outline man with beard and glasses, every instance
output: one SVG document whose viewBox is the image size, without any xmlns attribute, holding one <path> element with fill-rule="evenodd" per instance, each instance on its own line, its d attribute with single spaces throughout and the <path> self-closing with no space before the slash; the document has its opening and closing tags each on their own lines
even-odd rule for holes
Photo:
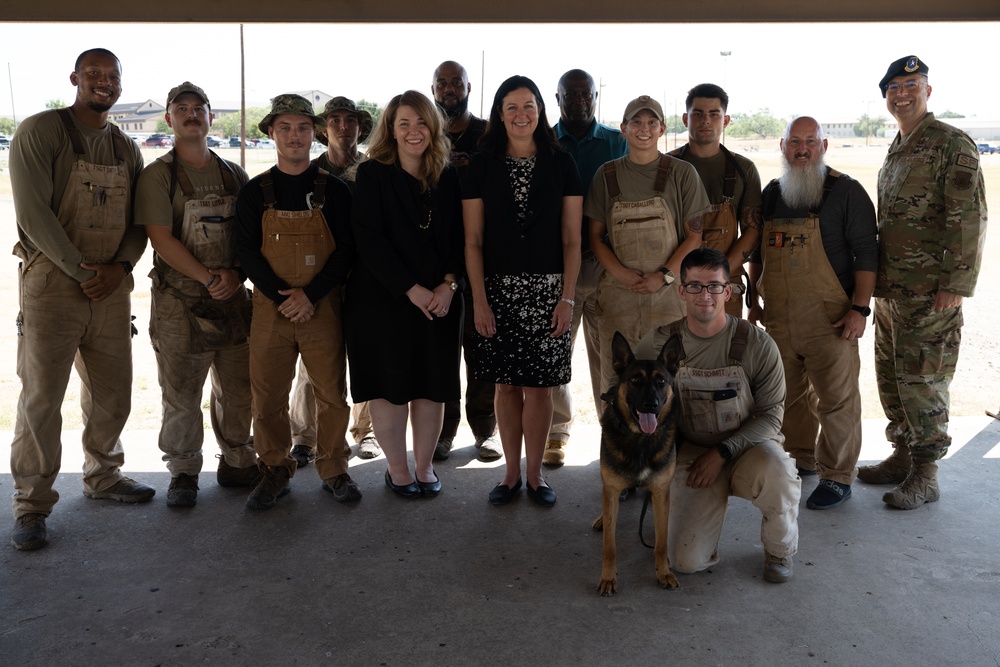
<svg viewBox="0 0 1000 667">
<path fill-rule="evenodd" d="M 824 165 L 827 143 L 821 125 L 811 117 L 799 117 L 789 124 L 780 145 L 785 164 L 783 175 L 769 183 L 762 194 L 763 224 L 760 245 L 750 258 L 751 304 L 748 319 L 755 323 L 762 321 L 781 351 L 787 390 L 783 427 L 786 450 L 795 458 L 800 476 L 819 475 L 820 481 L 806 502 L 809 509 L 832 509 L 849 499 L 862 442 L 858 339 L 864 334 L 877 268 L 877 233 L 874 206 L 860 183 Z M 756 295 L 763 297 L 763 310 Z"/>
<path fill-rule="evenodd" d="M 373 118 L 369 112 L 361 108 L 352 100 L 338 95 L 327 102 L 321 115 L 326 121 L 325 128 L 317 129 L 317 141 L 327 146 L 327 151 L 311 161 L 322 169 L 344 181 L 353 193 L 357 166 L 365 158 L 358 150 L 358 145 L 367 139 L 373 128 Z M 316 457 L 315 395 L 304 364 L 300 360 L 297 381 L 291 398 L 290 413 L 293 445 L 290 456 L 295 459 L 299 468 L 307 467 Z M 366 401 L 352 406 L 352 425 L 350 429 L 353 438 L 358 445 L 358 457 L 364 459 L 377 458 L 381 453 L 380 445 L 374 435 L 370 414 Z"/>
<path fill-rule="evenodd" d="M 206 378 L 211 374 L 210 421 L 220 454 L 216 480 L 223 487 L 254 486 L 260 477 L 253 446 L 249 444 L 251 421 L 248 338 L 252 307 L 244 282 L 246 278 L 235 259 L 235 201 L 248 176 L 240 166 L 219 157 L 208 149 L 207 137 L 213 119 L 209 100 L 203 89 L 186 81 L 168 92 L 165 119 L 174 132 L 174 148 L 147 167 L 137 181 L 135 222 L 144 227 L 154 250 L 151 297 L 150 338 L 154 348 L 162 397 L 162 421 L 158 443 L 172 478 L 166 495 L 168 507 L 190 507 L 196 505 L 203 459 L 204 423 L 202 396 Z"/>
<path fill-rule="evenodd" d="M 731 119 L 727 112 L 729 96 L 719 85 L 703 82 L 688 91 L 682 121 L 688 130 L 689 142 L 669 153 L 693 165 L 701 178 L 712 203 L 712 210 L 703 216 L 703 247 L 712 247 L 726 254 L 730 262 L 730 271 L 734 281 L 733 296 L 726 303 L 727 312 L 741 318 L 743 311 L 743 265 L 759 241 L 761 207 L 761 187 L 759 174 L 753 162 L 741 155 L 730 152 L 720 141 Z"/>
<path fill-rule="evenodd" d="M 473 155 L 478 152 L 478 144 L 488 125 L 487 121 L 473 116 L 468 110 L 469 94 L 472 89 L 466 69 L 456 61 L 445 61 L 435 70 L 432 85 L 433 98 L 445 115 L 445 131 L 452 145 L 450 161 L 462 171 Z M 474 379 L 471 374 L 468 353 L 474 346 L 477 335 L 474 324 L 474 313 L 471 290 L 466 279 L 462 279 L 461 289 L 465 305 L 465 320 L 463 326 L 463 348 L 466 352 L 466 416 L 474 437 L 479 458 L 488 461 L 499 459 L 503 454 L 501 446 L 496 437 L 496 420 L 494 403 L 495 387 L 492 382 Z M 448 459 L 461 419 L 461 400 L 446 402 L 443 425 L 433 457 L 437 461 Z"/>
<path fill-rule="evenodd" d="M 558 83 L 556 96 L 560 111 L 560 119 L 554 128 L 561 145 L 575 160 L 586 193 L 597 171 L 604 164 L 627 154 L 627 145 L 620 131 L 599 123 L 596 118 L 598 92 L 592 75 L 580 69 L 573 69 L 564 73 Z M 582 219 L 581 264 L 576 287 L 571 328 L 571 349 L 575 347 L 576 338 L 582 322 L 595 409 L 601 410 L 601 345 L 597 325 L 597 283 L 603 270 L 590 246 L 588 229 Z M 559 466 L 563 464 L 573 419 L 572 393 L 569 384 L 553 388 L 553 419 L 542 462 L 548 466 Z"/>
<path fill-rule="evenodd" d="M 121 64 L 115 55 L 106 49 L 92 49 L 81 53 L 69 78 L 77 93 L 70 108 L 42 112 L 23 121 L 11 142 L 9 165 L 19 240 L 14 251 L 19 258 L 20 309 L 16 319 L 18 337 L 17 371 L 22 383 L 11 450 L 15 523 L 11 543 L 19 550 L 40 549 L 48 543 L 45 521 L 59 498 L 53 487 L 61 464 L 61 407 L 74 363 L 80 377 L 84 451 L 83 494 L 90 498 L 136 503 L 151 500 L 156 490 L 120 474 L 125 457 L 119 437 L 130 414 L 132 377 L 130 293 L 134 286 L 131 270 L 145 249 L 145 233 L 132 222 L 132 191 L 144 164 L 137 145 L 108 120 L 108 112 L 121 95 Z"/>
<path fill-rule="evenodd" d="M 883 408 L 889 423 L 885 432 L 895 451 L 885 462 L 861 468 L 857 477 L 865 483 L 898 485 L 883 496 L 883 502 L 898 509 L 912 509 L 940 499 L 936 462 L 945 456 L 952 441 L 948 433 L 950 395 L 948 390 L 957 366 L 961 337 L 963 299 L 973 295 L 981 264 L 987 223 L 986 195 L 977 146 L 966 133 L 938 120 L 926 108 L 931 92 L 927 64 L 912 54 L 892 62 L 879 85 L 888 109 L 898 123 L 899 132 L 891 144 L 879 175 L 879 261 L 876 291 L 875 344 L 875 375 Z"/>
</svg>

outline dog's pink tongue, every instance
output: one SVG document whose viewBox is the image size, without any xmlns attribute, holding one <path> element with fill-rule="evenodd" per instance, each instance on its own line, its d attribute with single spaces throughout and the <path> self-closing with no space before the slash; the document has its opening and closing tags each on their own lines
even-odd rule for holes
<svg viewBox="0 0 1000 667">
<path fill-rule="evenodd" d="M 647 434 L 651 434 L 656 430 L 657 424 L 657 415 L 654 413 L 638 413 L 639 419 L 639 424 L 642 431 Z"/>
</svg>

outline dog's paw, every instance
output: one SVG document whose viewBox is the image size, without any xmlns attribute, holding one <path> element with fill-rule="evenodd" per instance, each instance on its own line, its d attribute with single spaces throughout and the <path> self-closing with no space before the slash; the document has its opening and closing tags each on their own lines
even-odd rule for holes
<svg viewBox="0 0 1000 667">
<path fill-rule="evenodd" d="M 599 532 L 603 531 L 603 514 L 599 515 L 592 525 L 594 531 Z"/>
<path fill-rule="evenodd" d="M 658 574 L 657 576 L 660 587 L 667 589 L 674 589 L 679 588 L 679 582 L 672 572 L 668 571 L 665 575 Z"/>
<path fill-rule="evenodd" d="M 616 577 L 611 579 L 601 579 L 598 585 L 598 590 L 603 597 L 608 597 L 615 594 L 617 590 L 617 581 Z"/>
</svg>

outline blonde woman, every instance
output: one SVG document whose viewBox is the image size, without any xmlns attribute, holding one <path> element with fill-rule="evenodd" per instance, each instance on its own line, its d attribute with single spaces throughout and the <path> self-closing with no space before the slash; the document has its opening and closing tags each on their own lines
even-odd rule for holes
<svg viewBox="0 0 1000 667">
<path fill-rule="evenodd" d="M 387 461 L 386 486 L 404 498 L 438 495 L 442 484 L 432 468 L 432 455 L 442 426 L 444 402 L 460 398 L 459 367 L 463 300 L 454 298 L 462 265 L 463 238 L 459 184 L 456 170 L 448 164 L 450 145 L 443 131 L 443 120 L 435 104 L 420 92 L 408 91 L 393 98 L 386 107 L 371 138 L 367 161 L 358 167 L 352 217 L 359 258 L 347 287 L 345 314 L 353 402 L 368 401 L 374 429 Z M 412 473 L 407 462 L 406 426 L 411 423 L 414 466 Z"/>
</svg>

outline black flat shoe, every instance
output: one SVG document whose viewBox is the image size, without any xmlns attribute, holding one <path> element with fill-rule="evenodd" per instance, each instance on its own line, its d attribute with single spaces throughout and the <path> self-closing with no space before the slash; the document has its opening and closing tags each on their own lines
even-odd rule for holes
<svg viewBox="0 0 1000 667">
<path fill-rule="evenodd" d="M 522 485 L 522 479 L 519 477 L 512 487 L 501 483 L 494 487 L 489 494 L 489 503 L 497 505 L 502 505 L 510 503 L 516 496 L 520 490 Z"/>
<path fill-rule="evenodd" d="M 421 490 L 416 481 L 406 485 L 397 485 L 393 483 L 388 469 L 385 474 L 385 483 L 393 492 L 402 497 L 407 498 L 416 498 L 421 496 Z"/>
<path fill-rule="evenodd" d="M 442 484 L 435 472 L 435 480 L 432 482 L 423 482 L 418 479 L 417 482 L 421 495 L 425 497 L 435 497 L 442 491 Z"/>
<path fill-rule="evenodd" d="M 556 493 L 550 486 L 546 485 L 534 488 L 528 484 L 526 485 L 528 497 L 540 506 L 549 507 L 553 506 L 556 502 Z"/>
</svg>

